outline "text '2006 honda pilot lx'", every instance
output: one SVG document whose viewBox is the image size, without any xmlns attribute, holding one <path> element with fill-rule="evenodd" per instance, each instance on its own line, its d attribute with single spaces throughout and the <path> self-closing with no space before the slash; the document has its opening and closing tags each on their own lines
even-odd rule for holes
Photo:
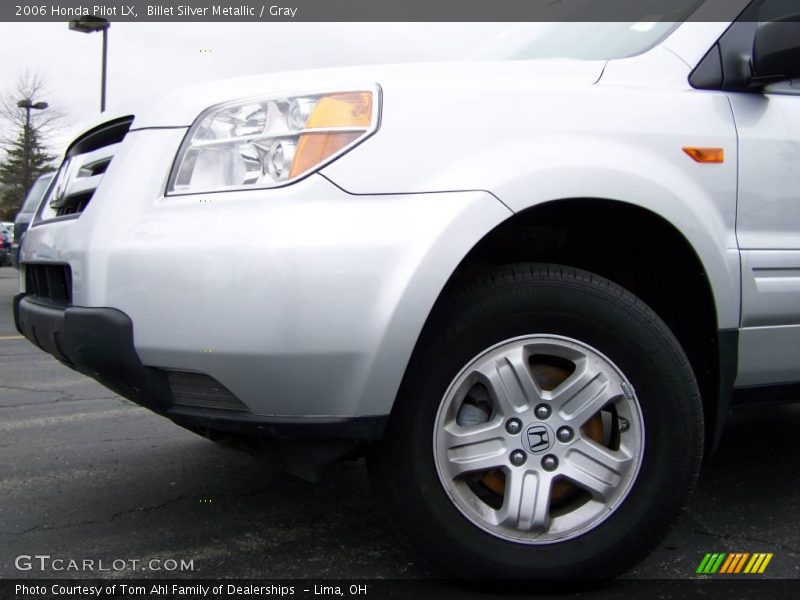
<svg viewBox="0 0 800 600">
<path fill-rule="evenodd" d="M 685 502 L 703 458 L 716 444 L 731 401 L 791 392 L 800 380 L 800 88 L 800 42 L 796 15 L 781 14 L 782 0 L 736 1 L 737 21 L 703 20 L 708 0 L 687 20 L 600 24 L 566 23 L 512 29 L 500 42 L 505 60 L 350 68 L 268 75 L 203 85 L 169 95 L 148 110 L 102 122 L 73 141 L 21 248 L 20 294 L 15 299 L 16 326 L 33 343 L 120 394 L 202 435 L 273 449 L 288 469 L 308 475 L 339 459 L 363 453 L 388 510 L 424 555 L 463 576 L 546 579 L 611 577 L 629 568 L 659 542 Z M 213 228 L 222 235 L 213 250 L 197 232 Z"/>
</svg>

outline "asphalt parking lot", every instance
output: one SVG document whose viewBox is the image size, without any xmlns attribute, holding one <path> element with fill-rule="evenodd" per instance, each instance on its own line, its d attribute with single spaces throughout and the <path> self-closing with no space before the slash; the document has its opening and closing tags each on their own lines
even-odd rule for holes
<svg viewBox="0 0 800 600">
<path fill-rule="evenodd" d="M 0 267 L 0 577 L 58 577 L 66 573 L 16 570 L 15 556 L 43 554 L 70 559 L 194 560 L 192 573 L 124 570 L 82 576 L 154 577 L 175 575 L 197 577 L 417 578 L 431 575 L 416 557 L 399 544 L 384 521 L 369 487 L 363 462 L 347 463 L 335 468 L 322 483 L 313 485 L 278 472 L 270 463 L 206 441 L 118 397 L 91 380 L 71 371 L 18 336 L 13 324 L 10 300 L 17 288 L 16 270 Z M 689 508 L 665 542 L 628 577 L 650 579 L 692 577 L 705 552 L 771 552 L 775 554 L 763 578 L 800 578 L 800 441 L 800 404 L 759 409 L 738 409 L 732 417 L 720 450 L 707 466 Z"/>
</svg>

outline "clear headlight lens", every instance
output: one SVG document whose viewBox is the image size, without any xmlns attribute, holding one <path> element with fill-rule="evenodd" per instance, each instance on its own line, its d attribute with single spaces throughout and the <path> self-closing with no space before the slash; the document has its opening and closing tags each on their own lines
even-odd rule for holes
<svg viewBox="0 0 800 600">
<path fill-rule="evenodd" d="M 377 87 L 369 90 L 337 92 L 238 101 L 212 107 L 203 112 L 191 127 L 180 149 L 170 176 L 167 194 L 178 194 L 271 187 L 287 184 L 316 170 L 340 156 L 374 132 L 378 124 L 380 96 Z"/>
</svg>

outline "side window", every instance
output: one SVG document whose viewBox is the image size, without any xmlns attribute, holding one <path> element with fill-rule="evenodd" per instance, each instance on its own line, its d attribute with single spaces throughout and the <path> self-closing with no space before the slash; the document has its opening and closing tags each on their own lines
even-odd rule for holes
<svg viewBox="0 0 800 600">
<path fill-rule="evenodd" d="M 776 94 L 787 95 L 800 96 L 800 79 L 795 79 L 795 80 L 773 84 L 770 85 L 764 88 L 763 92 L 766 94 Z"/>
<path fill-rule="evenodd" d="M 796 0 L 760 0 L 759 7 L 758 18 L 760 23 L 784 20 L 785 19 L 797 18 L 800 9 Z"/>
<path fill-rule="evenodd" d="M 800 17 L 800 8 L 796 0 L 760 0 L 759 4 L 758 19 L 760 27 L 763 23 L 779 21 L 797 21 Z M 764 89 L 764 93 L 771 94 L 796 95 L 800 97 L 800 78 L 795 80 L 771 84 Z"/>
</svg>

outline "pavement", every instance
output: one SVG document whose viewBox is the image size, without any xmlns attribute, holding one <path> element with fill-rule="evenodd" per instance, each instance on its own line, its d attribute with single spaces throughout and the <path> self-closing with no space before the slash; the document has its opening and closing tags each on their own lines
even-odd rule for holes
<svg viewBox="0 0 800 600">
<path fill-rule="evenodd" d="M 17 271 L 0 267 L 0 578 L 32 577 L 234 577 L 381 578 L 400 579 L 437 576 L 395 538 L 370 489 L 363 461 L 349 462 L 334 468 L 321 483 L 311 484 L 280 472 L 267 459 L 254 457 L 211 443 L 111 393 L 96 382 L 70 370 L 16 334 L 10 301 L 17 288 Z M 771 552 L 775 555 L 763 577 L 800 579 L 800 468 L 799 460 L 800 404 L 735 410 L 719 450 L 705 468 L 689 506 L 665 541 L 627 577 L 637 579 L 679 579 L 692 577 L 706 552 Z M 16 556 L 37 554 L 70 560 L 127 561 L 124 567 L 104 572 L 81 573 L 36 569 L 21 571 L 15 567 Z M 168 572 L 169 560 L 194 562 L 191 572 Z M 163 570 L 140 570 L 151 559 L 159 560 Z"/>
</svg>

